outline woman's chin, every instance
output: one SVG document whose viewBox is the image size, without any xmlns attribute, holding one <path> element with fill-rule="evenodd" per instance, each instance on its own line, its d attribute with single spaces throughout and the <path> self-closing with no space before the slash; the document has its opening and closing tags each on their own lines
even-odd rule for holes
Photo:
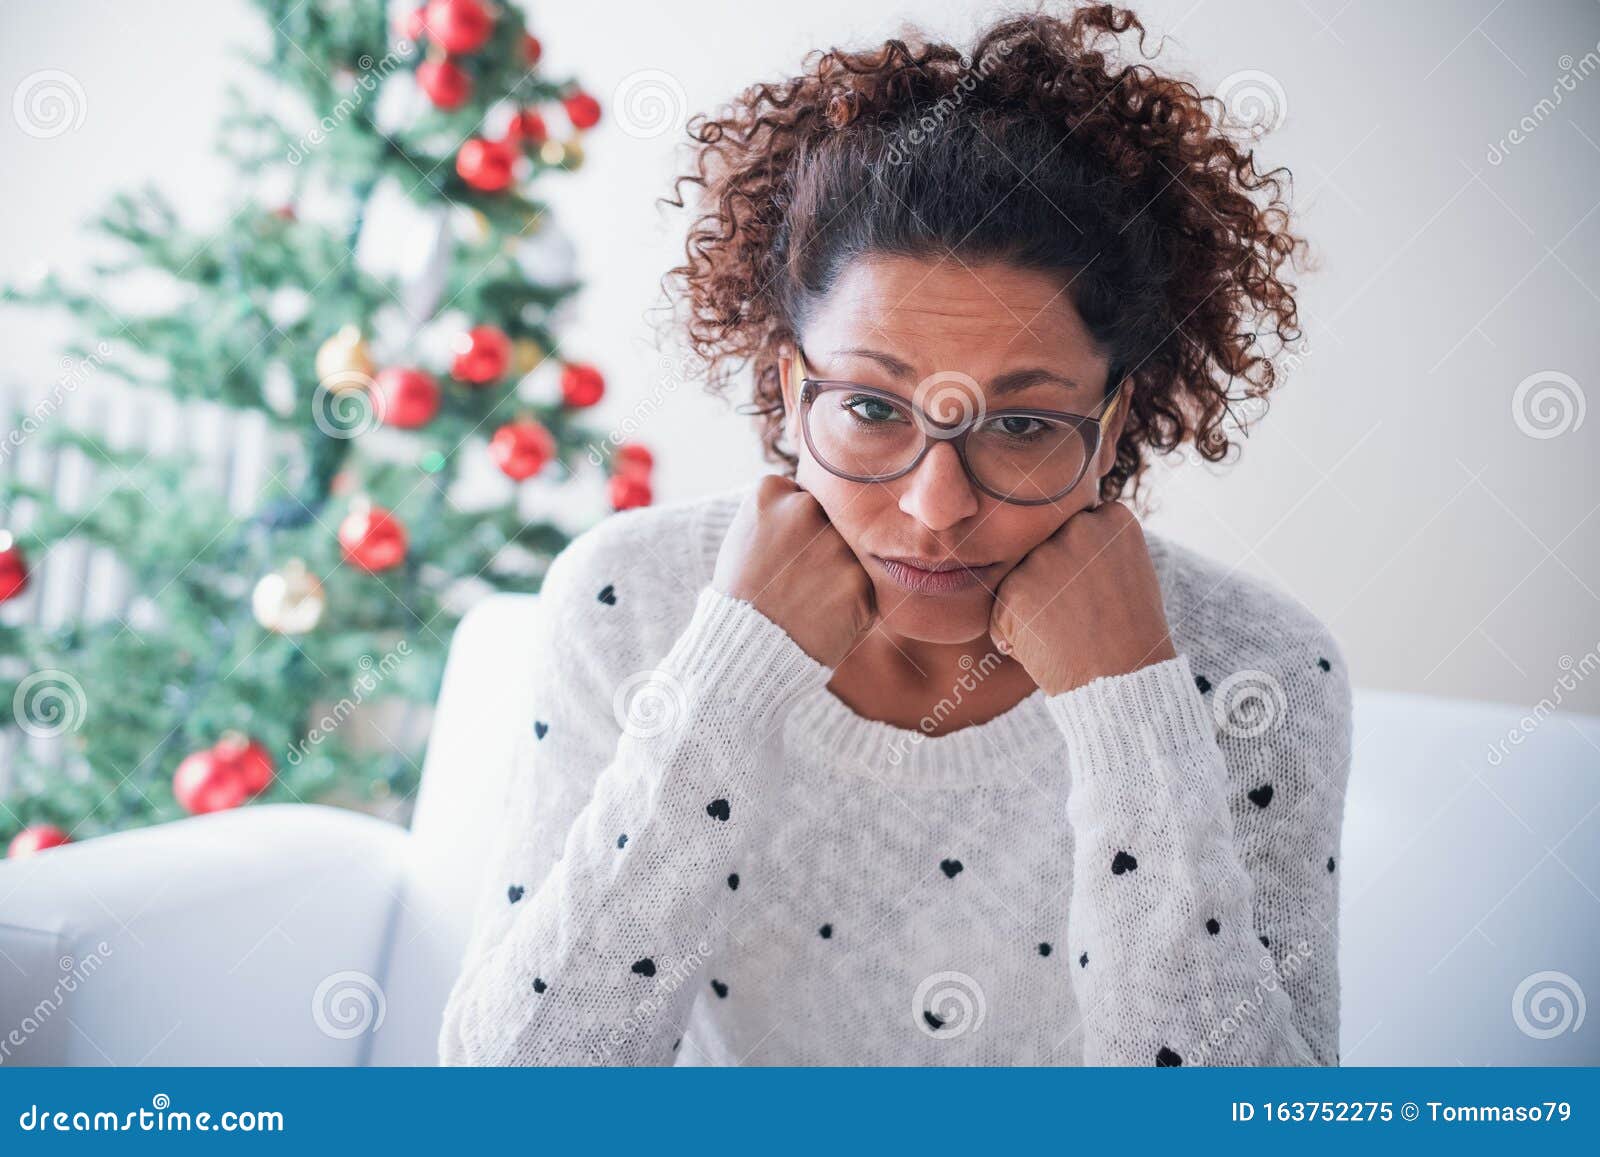
<svg viewBox="0 0 1600 1157">
<path fill-rule="evenodd" d="M 988 635 L 994 598 L 985 590 L 955 595 L 911 595 L 898 588 L 876 592 L 881 625 L 895 635 L 932 644 L 961 644 Z"/>
</svg>

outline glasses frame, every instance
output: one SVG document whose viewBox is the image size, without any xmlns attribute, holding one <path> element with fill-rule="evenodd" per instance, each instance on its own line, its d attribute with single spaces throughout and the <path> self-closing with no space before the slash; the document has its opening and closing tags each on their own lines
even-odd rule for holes
<svg viewBox="0 0 1600 1157">
<path fill-rule="evenodd" d="M 934 421 L 921 406 L 891 391 L 842 379 L 812 378 L 800 346 L 796 342 L 794 365 L 799 384 L 797 399 L 802 436 L 813 458 L 834 476 L 861 483 L 888 482 L 910 474 L 922 461 L 935 441 L 951 443 L 966 476 L 976 489 L 1001 501 L 1021 506 L 1037 506 L 1055 503 L 1078 486 L 1103 447 L 1104 424 L 1112 415 L 1126 379 L 1121 380 L 1101 401 L 1104 410 L 1099 416 L 1030 407 L 1013 407 L 983 412 L 951 427 Z M 1009 416 L 1021 416 L 1054 420 L 1072 426 L 1086 445 L 1085 461 L 1070 484 L 1049 497 L 1025 499 L 1005 495 L 983 483 L 975 474 L 966 455 L 966 438 L 981 416 L 982 420 Z M 912 410 L 924 440 L 920 448 L 907 466 L 886 474 L 856 475 L 835 467 L 820 454 L 813 441 L 809 421 L 810 408 L 822 394 L 846 389 Z M 931 433 L 935 430 L 951 429 L 950 435 Z"/>
</svg>

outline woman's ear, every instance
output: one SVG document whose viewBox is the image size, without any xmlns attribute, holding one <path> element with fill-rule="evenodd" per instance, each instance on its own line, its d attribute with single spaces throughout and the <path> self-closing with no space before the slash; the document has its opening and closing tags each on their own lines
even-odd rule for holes
<svg viewBox="0 0 1600 1157">
<path fill-rule="evenodd" d="M 1131 399 L 1134 383 L 1130 377 L 1125 378 L 1102 423 L 1103 432 L 1095 466 L 1096 476 L 1102 476 L 1115 466 L 1117 447 L 1126 424 L 1126 418 Z"/>
<path fill-rule="evenodd" d="M 798 445 L 797 410 L 795 402 L 796 369 L 792 346 L 782 346 L 779 351 L 777 359 L 780 382 L 780 389 L 784 410 L 783 419 L 786 439 L 791 446 Z"/>
</svg>

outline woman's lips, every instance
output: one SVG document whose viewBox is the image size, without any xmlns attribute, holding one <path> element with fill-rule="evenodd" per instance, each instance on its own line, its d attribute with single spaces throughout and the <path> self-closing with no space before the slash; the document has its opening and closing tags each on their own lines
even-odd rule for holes
<svg viewBox="0 0 1600 1157">
<path fill-rule="evenodd" d="M 919 594 L 945 594 L 987 585 L 986 580 L 999 564 L 971 567 L 947 561 L 937 565 L 946 569 L 935 570 L 903 560 L 872 555 L 878 566 L 895 584 L 908 591 Z"/>
</svg>

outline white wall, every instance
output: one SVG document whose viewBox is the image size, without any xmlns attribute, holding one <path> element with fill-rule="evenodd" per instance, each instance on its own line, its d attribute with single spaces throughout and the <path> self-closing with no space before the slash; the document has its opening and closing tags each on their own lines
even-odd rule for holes
<svg viewBox="0 0 1600 1157">
<path fill-rule="evenodd" d="M 1600 76 L 1587 75 L 1546 110 L 1561 75 L 1592 69 L 1600 52 L 1600 6 L 1576 1 L 1532 6 L 1467 3 L 1305 5 L 1234 0 L 1139 4 L 1148 27 L 1171 36 L 1162 57 L 1209 89 L 1241 69 L 1268 72 L 1285 92 L 1287 117 L 1261 148 L 1265 162 L 1294 169 L 1301 220 L 1323 264 L 1302 279 L 1305 355 L 1235 467 L 1164 470 L 1150 525 L 1288 588 L 1332 624 L 1362 685 L 1532 703 L 1559 693 L 1567 706 L 1600 712 L 1600 678 L 1561 692 L 1555 680 L 1600 645 L 1600 519 L 1595 518 L 1600 415 L 1575 416 L 1595 392 L 1600 270 Z M 64 69 L 84 87 L 86 117 L 76 131 L 37 141 L 0 119 L 6 210 L 0 217 L 0 277 L 13 278 L 40 260 L 71 266 L 84 256 L 76 225 L 114 189 L 154 178 L 196 213 L 215 208 L 223 167 L 209 155 L 216 98 L 233 67 L 223 47 L 258 33 L 243 1 L 124 5 L 104 0 L 63 0 L 0 10 L 0 96 L 40 68 Z M 760 6 L 729 0 L 644 4 L 539 4 L 533 9 L 552 72 L 576 75 L 605 102 L 628 76 L 660 69 L 682 86 L 686 112 L 706 110 L 752 81 L 786 74 L 810 48 L 880 39 L 909 19 L 965 39 L 989 5 L 842 0 Z M 630 137 L 611 118 L 588 138 L 585 170 L 545 191 L 578 241 L 587 289 L 565 351 L 601 362 L 615 385 L 599 420 L 617 425 L 662 386 L 646 310 L 659 303 L 658 277 L 680 256 L 683 218 L 653 204 L 668 189 L 678 135 Z M 660 498 L 687 497 L 731 485 L 761 467 L 752 430 L 692 382 L 673 391 L 639 435 L 658 450 Z M 1532 437 L 1512 411 L 1519 384 L 1546 370 L 1571 375 L 1560 436 Z M 0 317 L 7 373 L 51 380 L 55 327 Z M 1488 152 L 1526 117 L 1534 128 L 1495 164 Z"/>
</svg>

